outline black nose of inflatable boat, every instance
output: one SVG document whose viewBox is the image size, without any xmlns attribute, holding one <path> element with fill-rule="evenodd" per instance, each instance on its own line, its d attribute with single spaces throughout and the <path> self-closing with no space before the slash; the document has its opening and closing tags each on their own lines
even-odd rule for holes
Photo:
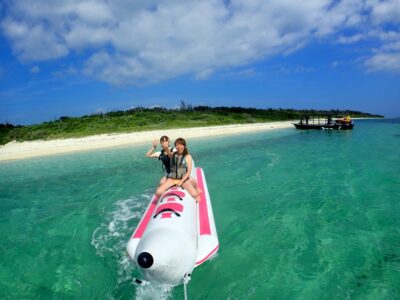
<svg viewBox="0 0 400 300">
<path fill-rule="evenodd" d="M 151 267 L 154 261 L 152 256 L 150 253 L 146 252 L 143 252 L 138 255 L 137 261 L 140 267 L 145 268 L 147 268 L 146 269 Z"/>
</svg>

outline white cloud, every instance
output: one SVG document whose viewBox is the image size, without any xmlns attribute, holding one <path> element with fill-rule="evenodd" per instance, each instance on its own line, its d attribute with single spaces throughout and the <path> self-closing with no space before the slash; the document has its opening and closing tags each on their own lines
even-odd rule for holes
<svg viewBox="0 0 400 300">
<path fill-rule="evenodd" d="M 386 43 L 382 48 L 382 50 L 387 51 L 399 51 L 400 53 L 400 38 L 399 40 L 392 43 Z"/>
<path fill-rule="evenodd" d="M 104 108 L 99 108 L 95 110 L 94 114 L 99 114 L 99 115 L 103 114 L 107 112 Z"/>
<path fill-rule="evenodd" d="M 196 73 L 195 76 L 197 80 L 204 80 L 210 77 L 214 72 L 214 70 L 210 68 L 206 68 L 208 69 L 205 69 L 201 71 Z"/>
<path fill-rule="evenodd" d="M 102 1 L 96 1 L 80 1 L 76 4 L 74 3 L 68 6 L 68 11 L 73 14 L 76 14 L 77 17 L 84 22 L 90 24 L 102 24 L 112 20 L 113 16 L 106 2 Z"/>
<path fill-rule="evenodd" d="M 251 78 L 256 76 L 260 74 L 254 69 L 256 68 L 246 68 L 248 69 L 233 71 L 231 71 L 223 73 L 221 75 L 222 78 Z"/>
<path fill-rule="evenodd" d="M 68 67 L 63 67 L 63 68 L 56 71 L 53 71 L 52 74 L 54 76 L 60 78 L 68 76 L 74 76 L 79 74 L 80 72 L 73 67 L 71 66 L 66 66 Z"/>
<path fill-rule="evenodd" d="M 399 0 L 307 0 L 299 2 L 288 0 L 250 0 L 246 1 L 232 0 L 228 2 L 221 0 L 196 1 L 192 0 L 181 1 L 175 0 L 170 1 L 88 0 L 66 0 L 61 2 L 41 0 L 17 0 L 8 2 L 4 9 L 4 17 L 0 24 L 2 30 L 11 42 L 14 53 L 23 61 L 37 61 L 61 58 L 74 53 L 82 56 L 82 65 L 75 66 L 87 75 L 117 85 L 138 85 L 155 82 L 190 73 L 198 80 L 206 79 L 214 73 L 228 70 L 276 55 L 287 55 L 302 48 L 313 39 L 327 39 L 343 43 L 354 43 L 368 39 L 378 39 L 383 47 L 389 38 L 391 43 L 398 41 L 400 18 Z M 382 28 L 388 24 L 396 25 L 390 32 Z M 344 29 L 351 34 L 342 34 Z"/>
<path fill-rule="evenodd" d="M 40 68 L 37 66 L 33 66 L 30 70 L 31 73 L 39 73 L 40 72 Z"/>
<path fill-rule="evenodd" d="M 341 36 L 338 38 L 338 42 L 344 44 L 350 44 L 358 42 L 365 39 L 367 37 L 363 34 L 354 34 L 356 35 L 346 36 Z"/>
<path fill-rule="evenodd" d="M 384 41 L 382 42 L 387 42 L 400 41 L 400 31 L 396 32 L 397 31 L 378 31 L 380 32 L 376 32 L 376 34 L 380 40 Z"/>
<path fill-rule="evenodd" d="M 58 58 L 68 54 L 69 50 L 62 40 L 57 34 L 56 32 L 47 30 L 43 23 L 33 24 L 28 24 L 17 21 L 11 18 L 6 18 L 1 24 L 3 29 L 8 37 L 12 39 L 13 43 L 13 51 L 19 56 L 21 60 L 28 61 L 38 61 Z"/>
<path fill-rule="evenodd" d="M 374 49 L 372 56 L 364 60 L 364 64 L 369 72 L 376 72 L 387 71 L 391 72 L 400 73 L 400 32 L 390 31 L 385 32 L 381 31 L 377 31 L 373 34 L 383 42 L 378 48 Z"/>
<path fill-rule="evenodd" d="M 303 65 L 298 65 L 292 68 L 289 68 L 285 66 L 281 66 L 278 71 L 280 73 L 286 74 L 301 73 L 309 73 L 314 72 L 314 68 L 310 67 L 302 66 Z"/>
<path fill-rule="evenodd" d="M 167 78 L 166 74 L 155 74 L 156 70 L 147 68 L 141 61 L 134 57 L 126 56 L 118 54 L 112 55 L 106 52 L 100 52 L 91 56 L 85 64 L 84 73 L 85 74 L 110 83 L 116 85 L 127 84 L 125 85 L 143 84 L 157 82 Z"/>
<path fill-rule="evenodd" d="M 400 1 L 396 0 L 367 0 L 367 6 L 371 11 L 372 21 L 377 24 L 394 22 L 395 23 L 400 23 Z"/>
<path fill-rule="evenodd" d="M 100 47 L 110 42 L 112 36 L 110 30 L 106 28 L 98 27 L 90 27 L 84 24 L 80 23 L 81 24 L 73 24 L 68 32 L 64 36 L 66 44 L 71 48 L 76 50 L 80 49 Z"/>
<path fill-rule="evenodd" d="M 383 53 L 378 53 L 373 56 L 365 61 L 366 66 L 370 72 L 385 71 L 389 71 L 397 73 L 400 73 L 400 52 L 396 52 L 392 53 L 388 52 L 381 52 Z"/>
</svg>

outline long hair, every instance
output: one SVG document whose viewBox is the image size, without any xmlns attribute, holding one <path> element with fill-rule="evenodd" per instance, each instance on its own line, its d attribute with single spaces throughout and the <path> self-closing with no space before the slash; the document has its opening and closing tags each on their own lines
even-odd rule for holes
<svg viewBox="0 0 400 300">
<path fill-rule="evenodd" d="M 181 138 L 177 138 L 179 139 L 176 139 L 174 144 L 176 148 L 177 143 L 178 144 L 180 144 L 184 146 L 183 155 L 185 155 L 189 154 L 188 148 L 186 147 L 186 143 L 185 139 Z"/>
</svg>

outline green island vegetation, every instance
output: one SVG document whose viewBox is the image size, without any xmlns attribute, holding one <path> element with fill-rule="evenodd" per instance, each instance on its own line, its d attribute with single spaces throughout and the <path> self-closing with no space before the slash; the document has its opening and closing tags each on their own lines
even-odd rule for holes
<svg viewBox="0 0 400 300">
<path fill-rule="evenodd" d="M 176 109 L 168 109 L 159 107 L 151 108 L 139 107 L 123 111 L 113 111 L 105 113 L 100 113 L 78 117 L 71 117 L 63 116 L 56 120 L 27 126 L 7 124 L 0 124 L 0 145 L 15 140 L 19 142 L 25 141 L 80 137 L 92 135 L 111 133 L 123 133 L 139 131 L 162 129 L 197 127 L 219 125 L 240 124 L 292 120 L 300 119 L 300 115 L 325 116 L 339 117 L 350 114 L 352 118 L 374 118 L 383 116 L 355 111 L 343 110 L 314 110 L 276 109 L 264 109 L 233 107 L 222 107 L 194 106 L 186 104 L 182 101 L 180 107 Z"/>
</svg>

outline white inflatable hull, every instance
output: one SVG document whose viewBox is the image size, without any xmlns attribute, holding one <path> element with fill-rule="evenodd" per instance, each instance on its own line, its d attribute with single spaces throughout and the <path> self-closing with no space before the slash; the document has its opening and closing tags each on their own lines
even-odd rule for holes
<svg viewBox="0 0 400 300">
<path fill-rule="evenodd" d="M 196 168 L 194 174 L 199 187 L 203 191 L 200 195 L 201 201 L 198 205 L 186 190 L 174 187 L 165 192 L 160 198 L 154 195 L 127 246 L 127 252 L 138 267 L 145 280 L 175 285 L 183 282 L 185 276 L 190 275 L 195 267 L 203 263 L 209 259 L 217 252 L 219 245 L 210 198 L 204 174 L 201 168 Z"/>
</svg>

